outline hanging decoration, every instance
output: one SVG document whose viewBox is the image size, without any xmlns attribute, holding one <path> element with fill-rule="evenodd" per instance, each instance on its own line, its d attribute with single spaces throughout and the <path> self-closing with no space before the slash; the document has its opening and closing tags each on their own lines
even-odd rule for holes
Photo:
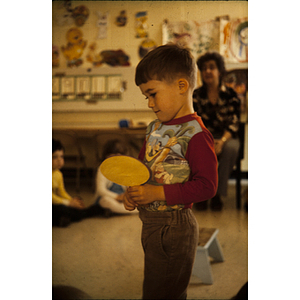
<svg viewBox="0 0 300 300">
<path fill-rule="evenodd" d="M 54 18 L 56 22 L 57 25 L 62 26 L 67 25 L 71 25 L 75 23 L 76 26 L 80 27 L 84 25 L 89 16 L 89 10 L 86 6 L 82 5 L 78 6 L 73 9 L 72 9 L 71 5 L 72 5 L 71 1 L 64 1 L 64 2 L 56 12 Z"/>
<path fill-rule="evenodd" d="M 69 29 L 66 35 L 66 38 L 68 43 L 66 47 L 62 45 L 61 49 L 63 54 L 67 60 L 67 65 L 68 67 L 79 66 L 83 63 L 81 57 L 85 47 L 86 47 L 87 43 L 87 42 L 83 40 L 83 34 L 81 30 L 75 27 L 70 29 Z"/>
<path fill-rule="evenodd" d="M 152 40 L 148 38 L 146 39 L 140 44 L 139 49 L 139 57 L 142 58 L 149 52 L 157 47 L 156 43 Z"/>
<path fill-rule="evenodd" d="M 129 61 L 130 57 L 122 50 L 121 49 L 117 50 L 105 50 L 100 52 L 100 53 L 96 51 L 97 47 L 96 43 L 92 43 L 89 47 L 89 52 L 87 56 L 87 61 L 91 62 L 92 63 L 94 67 L 98 67 L 105 63 L 111 66 L 130 66 L 130 62 Z"/>
<path fill-rule="evenodd" d="M 136 33 L 136 37 L 139 38 L 143 38 L 148 37 L 148 31 L 147 33 L 148 26 L 147 21 L 148 17 L 147 16 L 147 12 L 145 11 L 141 12 L 136 13 L 135 18 L 136 16 L 136 27 L 135 25 Z"/>
<path fill-rule="evenodd" d="M 75 24 L 79 27 L 83 26 L 88 18 L 89 16 L 89 10 L 86 6 L 82 5 L 75 7 L 72 11 L 72 17 L 74 18 Z"/>
<path fill-rule="evenodd" d="M 100 53 L 96 51 L 97 47 L 97 45 L 96 43 L 92 43 L 88 48 L 89 48 L 89 51 L 86 57 L 88 62 L 92 63 L 94 67 L 97 67 L 102 65 L 102 59 Z"/>
<path fill-rule="evenodd" d="M 116 19 L 115 24 L 120 27 L 122 27 L 126 25 L 127 21 L 127 15 L 125 10 L 122 10 L 119 15 L 119 16 L 116 17 Z"/>
<path fill-rule="evenodd" d="M 111 66 L 130 66 L 130 62 L 129 61 L 130 57 L 122 50 L 121 49 L 119 50 L 110 50 L 102 51 L 100 54 L 102 58 L 102 62 L 103 62 Z"/>
<path fill-rule="evenodd" d="M 103 39 L 107 38 L 107 32 L 108 16 L 108 12 L 104 13 L 104 14 L 101 12 L 97 12 L 98 19 L 97 22 L 97 27 L 99 27 L 98 35 L 97 38 L 99 39 Z"/>
<path fill-rule="evenodd" d="M 59 47 L 55 45 L 52 45 L 52 67 L 54 68 L 59 67 Z"/>
<path fill-rule="evenodd" d="M 74 24 L 74 20 L 72 14 L 71 3 L 70 1 L 66 1 L 63 3 L 58 3 L 60 4 L 58 8 L 55 12 L 54 18 L 55 24 L 59 26 L 70 25 Z"/>
</svg>

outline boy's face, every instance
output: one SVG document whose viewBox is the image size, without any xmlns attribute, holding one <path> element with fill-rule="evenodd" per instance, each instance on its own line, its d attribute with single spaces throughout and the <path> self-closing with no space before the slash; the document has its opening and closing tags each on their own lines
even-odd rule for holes
<svg viewBox="0 0 300 300">
<path fill-rule="evenodd" d="M 143 95 L 145 95 L 148 102 L 148 107 L 151 108 L 161 122 L 167 122 L 172 120 L 186 115 L 191 113 L 189 109 L 189 104 L 186 98 L 182 96 L 179 85 L 179 80 L 176 80 L 172 83 L 168 83 L 165 81 L 151 80 L 146 83 L 139 85 L 139 87 Z"/>
<path fill-rule="evenodd" d="M 56 150 L 52 155 L 52 170 L 62 169 L 61 168 L 63 167 L 64 163 L 64 151 L 62 150 Z"/>
</svg>

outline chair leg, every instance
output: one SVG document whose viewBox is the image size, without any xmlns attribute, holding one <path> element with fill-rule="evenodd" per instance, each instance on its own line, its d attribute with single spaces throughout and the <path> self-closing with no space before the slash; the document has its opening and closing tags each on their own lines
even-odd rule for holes
<svg viewBox="0 0 300 300">
<path fill-rule="evenodd" d="M 236 165 L 236 197 L 236 205 L 237 209 L 240 209 L 241 207 L 241 164 L 239 160 L 238 161 Z"/>
<path fill-rule="evenodd" d="M 208 249 L 209 256 L 213 258 L 216 261 L 223 262 L 224 260 L 224 258 L 221 247 L 217 239 L 217 237 L 215 237 L 215 238 L 212 242 Z"/>
<path fill-rule="evenodd" d="M 79 193 L 80 191 L 80 162 L 78 157 L 77 159 L 76 174 L 76 192 Z"/>
<path fill-rule="evenodd" d="M 209 259 L 208 250 L 203 248 L 201 249 L 198 248 L 196 254 L 195 261 L 192 273 L 194 275 L 201 279 L 202 283 L 207 284 L 213 284 L 213 279 L 211 267 Z"/>
</svg>

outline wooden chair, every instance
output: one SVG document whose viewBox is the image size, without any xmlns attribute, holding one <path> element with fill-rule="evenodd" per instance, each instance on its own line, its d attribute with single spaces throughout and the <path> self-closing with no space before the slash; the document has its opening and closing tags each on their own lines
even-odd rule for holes
<svg viewBox="0 0 300 300">
<path fill-rule="evenodd" d="M 234 177 L 236 181 L 236 205 L 237 209 L 241 209 L 241 182 L 242 178 L 241 165 L 241 161 L 242 161 L 244 157 L 245 135 L 245 123 L 240 123 L 238 134 L 239 139 L 240 141 L 240 145 L 239 152 L 236 164 L 234 169 L 230 177 Z"/>
</svg>

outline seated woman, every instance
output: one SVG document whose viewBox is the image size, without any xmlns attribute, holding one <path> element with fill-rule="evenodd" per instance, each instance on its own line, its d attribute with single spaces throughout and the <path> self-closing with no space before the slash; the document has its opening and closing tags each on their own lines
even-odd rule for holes
<svg viewBox="0 0 300 300">
<path fill-rule="evenodd" d="M 239 128 L 240 110 L 240 101 L 236 93 L 233 89 L 229 88 L 222 84 L 222 79 L 226 72 L 223 58 L 218 52 L 207 52 L 196 61 L 199 69 L 203 85 L 194 91 L 194 109 L 202 118 L 205 125 L 212 134 L 215 141 L 215 151 L 218 158 L 218 177 L 219 177 L 217 194 L 211 201 L 210 205 L 212 210 L 221 210 L 223 206 L 222 197 L 227 196 L 227 186 L 229 177 L 232 171 L 237 159 L 240 143 L 237 134 Z M 194 206 L 201 210 L 207 209 L 207 202 L 200 202 Z"/>
<path fill-rule="evenodd" d="M 97 204 L 101 207 L 105 209 L 109 209 L 112 213 L 121 214 L 133 214 L 138 213 L 138 210 L 130 211 L 126 210 L 123 204 L 123 195 L 127 187 L 116 184 L 112 182 L 105 177 L 101 172 L 100 167 L 98 167 L 96 179 L 96 194 L 95 196 L 96 200 L 95 204 Z M 127 145 L 118 139 L 110 140 L 104 145 L 102 156 L 102 161 L 109 157 L 113 155 L 128 155 L 128 150 Z"/>
</svg>

